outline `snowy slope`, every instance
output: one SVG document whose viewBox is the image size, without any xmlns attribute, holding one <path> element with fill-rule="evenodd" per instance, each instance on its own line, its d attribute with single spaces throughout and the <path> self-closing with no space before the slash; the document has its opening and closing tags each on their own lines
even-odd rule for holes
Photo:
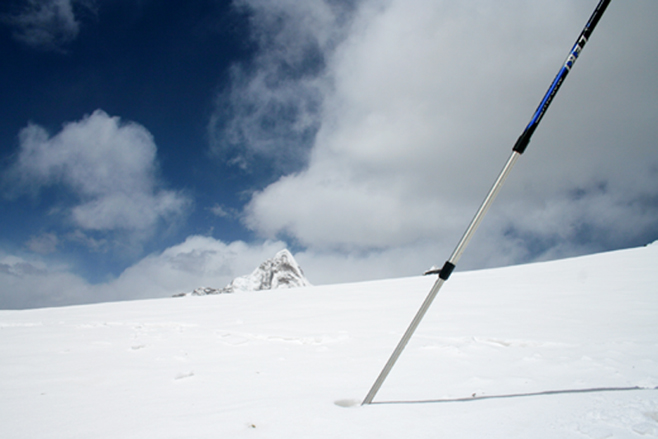
<svg viewBox="0 0 658 439">
<path fill-rule="evenodd" d="M 452 274 L 372 405 L 343 408 L 336 401 L 362 400 L 434 281 L 433 276 L 225 295 L 163 299 L 20 311 L 0 311 L 0 437 L 5 438 L 402 438 L 553 438 L 658 437 L 658 259 L 658 245 L 547 263 Z M 579 392 L 574 390 L 636 387 L 640 389 Z M 427 401 L 464 398 L 468 401 L 431 402 Z"/>
</svg>

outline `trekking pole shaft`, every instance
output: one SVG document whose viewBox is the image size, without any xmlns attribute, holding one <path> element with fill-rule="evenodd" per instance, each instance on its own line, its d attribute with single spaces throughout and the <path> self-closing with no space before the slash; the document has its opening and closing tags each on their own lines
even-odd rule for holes
<svg viewBox="0 0 658 439">
<path fill-rule="evenodd" d="M 438 274 L 438 278 L 434 285 L 384 367 L 361 405 L 370 404 L 414 333 L 442 286 L 449 277 L 488 210 L 517 160 L 527 147 L 534 132 L 564 80 L 570 71 L 587 41 L 611 0 L 600 0 L 571 50 L 565 62 L 552 83 L 530 121 L 515 144 L 511 155 L 453 252 L 442 268 L 428 271 L 424 274 Z"/>
<path fill-rule="evenodd" d="M 508 176 L 517 160 L 520 156 L 520 153 L 513 151 L 512 153 L 489 192 L 482 203 L 448 261 L 455 266 L 467 246 L 488 210 Z"/>
<path fill-rule="evenodd" d="M 362 403 L 362 405 L 371 403 L 383 383 L 412 336 L 442 286 L 445 281 L 439 277 L 434 284 L 430 292 L 423 303 L 401 339 L 384 367 Z"/>
<path fill-rule="evenodd" d="M 361 405 L 370 404 L 417 328 L 440 289 L 447 279 L 439 276 L 428 295 L 401 339 Z M 456 264 L 466 246 L 472 237 L 510 172 L 520 154 L 514 151 L 513 152 L 470 224 L 453 253 L 448 263 L 452 264 Z"/>
</svg>

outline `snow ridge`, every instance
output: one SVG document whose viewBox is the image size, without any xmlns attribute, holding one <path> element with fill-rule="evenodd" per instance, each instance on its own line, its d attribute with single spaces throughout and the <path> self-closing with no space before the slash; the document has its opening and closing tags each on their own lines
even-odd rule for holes
<svg viewBox="0 0 658 439">
<path fill-rule="evenodd" d="M 277 253 L 274 257 L 265 261 L 249 275 L 241 276 L 236 278 L 224 288 L 220 289 L 208 287 L 201 287 L 196 289 L 190 293 L 177 294 L 175 297 L 187 296 L 192 295 L 197 296 L 238 292 L 243 291 L 257 291 L 274 289 L 303 287 L 312 285 L 305 277 L 302 270 L 297 263 L 293 256 L 286 248 Z"/>
</svg>

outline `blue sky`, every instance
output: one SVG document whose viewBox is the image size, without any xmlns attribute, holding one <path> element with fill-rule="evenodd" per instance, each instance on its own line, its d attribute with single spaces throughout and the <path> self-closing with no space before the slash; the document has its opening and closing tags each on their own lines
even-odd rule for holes
<svg viewBox="0 0 658 439">
<path fill-rule="evenodd" d="M 312 283 L 319 284 L 413 275 L 443 263 L 461 235 L 597 2 L 593 1 L 490 1 L 368 0 L 258 1 L 9 0 L 0 6 L 0 53 L 2 57 L 0 100 L 0 308 L 17 308 L 165 296 L 203 286 L 221 287 L 286 246 L 292 250 Z M 642 245 L 658 239 L 658 93 L 655 1 L 613 2 L 457 269 L 514 264 Z"/>
<path fill-rule="evenodd" d="M 193 204 L 183 212 L 185 225 L 168 230 L 157 229 L 160 238 L 140 241 L 145 251 L 160 249 L 185 237 L 187 233 L 208 233 L 213 226 L 216 237 L 232 240 L 245 234 L 244 228 L 217 219 L 209 210 L 216 202 L 239 209 L 241 192 L 263 183 L 230 166 L 210 152 L 207 131 L 208 120 L 214 109 L 215 94 L 227 86 L 230 65 L 249 59 L 253 51 L 248 32 L 248 15 L 232 8 L 229 2 L 200 1 L 192 2 L 151 2 L 109 1 L 91 3 L 71 2 L 77 32 L 70 30 L 70 37 L 56 37 L 67 31 L 51 29 L 52 39 L 32 41 L 25 35 L 27 31 L 6 21 L 2 31 L 3 83 L 13 85 L 5 88 L 2 109 L 2 153 L 4 165 L 11 164 L 19 146 L 18 134 L 31 123 L 42 127 L 52 135 L 56 135 L 65 123 L 75 123 L 98 110 L 105 112 L 105 118 L 119 117 L 118 125 L 136 122 L 150 133 L 157 148 L 156 162 L 158 186 L 179 192 L 180 197 Z M 96 281 L 103 278 L 107 271 L 118 274 L 135 255 L 112 249 L 96 252 L 90 260 L 83 248 L 60 235 L 78 230 L 64 218 L 76 195 L 67 184 L 51 182 L 39 188 L 38 193 L 20 193 L 2 203 L 4 245 L 14 249 L 23 249 L 25 243 L 43 234 L 55 234 L 59 237 L 57 249 L 66 258 L 72 258 L 86 276 Z M 7 17 L 30 14 L 29 2 L 16 1 L 5 4 L 3 14 Z M 36 2 L 34 8 L 46 8 L 50 2 Z M 62 215 L 48 214 L 54 209 L 62 209 Z M 107 239 L 101 232 L 97 239 Z"/>
</svg>

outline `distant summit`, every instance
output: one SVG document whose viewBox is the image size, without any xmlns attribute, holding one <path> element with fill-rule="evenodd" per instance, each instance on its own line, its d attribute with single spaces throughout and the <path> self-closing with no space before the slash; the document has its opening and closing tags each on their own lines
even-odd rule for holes
<svg viewBox="0 0 658 439">
<path fill-rule="evenodd" d="M 292 288 L 306 286 L 312 286 L 305 277 L 301 269 L 290 252 L 286 249 L 280 251 L 271 259 L 265 261 L 249 275 L 236 278 L 231 283 L 221 290 L 221 292 L 231 293 L 237 291 L 254 291 L 284 288 Z"/>
<path fill-rule="evenodd" d="M 230 293 L 244 291 L 254 291 L 311 286 L 310 282 L 306 279 L 301 269 L 290 252 L 286 249 L 280 251 L 271 259 L 265 261 L 249 275 L 241 276 L 236 278 L 224 288 L 220 289 L 208 287 L 200 287 L 189 293 L 183 293 L 173 296 L 177 297 L 193 295 L 197 296 L 215 294 Z"/>
</svg>

